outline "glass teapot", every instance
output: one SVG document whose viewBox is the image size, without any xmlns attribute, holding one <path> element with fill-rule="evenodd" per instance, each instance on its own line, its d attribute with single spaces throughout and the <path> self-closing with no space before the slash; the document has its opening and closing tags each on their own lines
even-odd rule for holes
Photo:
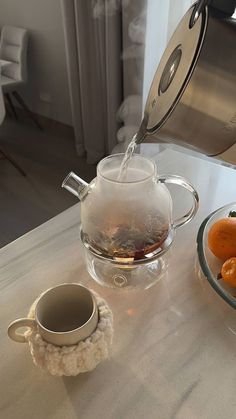
<svg viewBox="0 0 236 419">
<path fill-rule="evenodd" d="M 155 162 L 150 159 L 134 153 L 126 169 L 125 176 L 119 179 L 119 173 L 124 154 L 115 154 L 107 157 L 100 161 L 97 167 L 97 177 L 88 184 L 72 172 L 64 180 L 62 186 L 79 198 L 81 202 L 81 239 L 84 244 L 88 271 L 96 281 L 103 285 L 119 288 L 148 288 L 161 278 L 168 265 L 168 259 L 165 255 L 172 243 L 175 229 L 188 222 L 193 218 L 198 208 L 198 194 L 192 185 L 182 177 L 172 175 L 158 176 Z M 186 214 L 174 221 L 172 217 L 172 198 L 164 183 L 174 183 L 187 189 L 192 197 L 192 205 Z"/>
</svg>

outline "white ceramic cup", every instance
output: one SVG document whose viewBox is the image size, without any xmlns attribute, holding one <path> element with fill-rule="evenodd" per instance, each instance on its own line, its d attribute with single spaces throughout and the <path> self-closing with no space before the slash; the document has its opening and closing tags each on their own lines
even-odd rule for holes
<svg viewBox="0 0 236 419">
<path fill-rule="evenodd" d="M 98 310 L 96 300 L 90 290 L 80 284 L 72 283 L 65 283 L 51 288 L 43 293 L 38 300 L 35 309 L 35 319 L 25 318 L 18 319 L 11 323 L 8 328 L 8 334 L 10 338 L 17 342 L 26 343 L 25 335 L 16 331 L 22 327 L 28 327 L 36 329 L 45 341 L 60 346 L 74 345 L 80 341 L 85 339 L 91 335 L 97 327 L 98 319 Z"/>
</svg>

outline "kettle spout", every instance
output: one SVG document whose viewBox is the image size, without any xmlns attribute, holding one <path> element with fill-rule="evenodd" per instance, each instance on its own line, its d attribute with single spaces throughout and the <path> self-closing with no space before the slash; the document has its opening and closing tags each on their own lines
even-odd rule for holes
<svg viewBox="0 0 236 419">
<path fill-rule="evenodd" d="M 62 187 L 66 189 L 77 197 L 81 200 L 84 198 L 88 190 L 88 183 L 86 182 L 78 176 L 73 172 L 70 172 L 63 181 L 62 183 Z"/>
</svg>

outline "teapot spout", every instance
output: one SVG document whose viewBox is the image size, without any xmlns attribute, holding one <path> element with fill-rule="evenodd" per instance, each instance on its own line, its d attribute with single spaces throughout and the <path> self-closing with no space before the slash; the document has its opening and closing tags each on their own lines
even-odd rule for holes
<svg viewBox="0 0 236 419">
<path fill-rule="evenodd" d="M 81 200 L 84 198 L 88 189 L 88 183 L 86 182 L 78 176 L 73 172 L 70 172 L 63 181 L 62 183 L 62 187 L 66 189 Z"/>
</svg>

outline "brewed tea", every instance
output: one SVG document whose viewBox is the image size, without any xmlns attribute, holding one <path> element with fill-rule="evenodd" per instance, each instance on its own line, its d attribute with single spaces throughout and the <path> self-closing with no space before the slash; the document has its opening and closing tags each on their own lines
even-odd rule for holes
<svg viewBox="0 0 236 419">
<path fill-rule="evenodd" d="M 92 240 L 84 234 L 84 238 L 92 247 L 96 252 L 100 253 L 104 256 L 112 257 L 114 259 L 121 259 L 138 260 L 142 259 L 147 255 L 154 252 L 158 249 L 162 247 L 169 233 L 169 228 L 162 216 L 148 216 L 147 220 L 141 224 L 137 225 L 131 225 L 125 222 L 109 227 L 105 225 L 103 231 L 94 231 L 93 238 Z"/>
</svg>

